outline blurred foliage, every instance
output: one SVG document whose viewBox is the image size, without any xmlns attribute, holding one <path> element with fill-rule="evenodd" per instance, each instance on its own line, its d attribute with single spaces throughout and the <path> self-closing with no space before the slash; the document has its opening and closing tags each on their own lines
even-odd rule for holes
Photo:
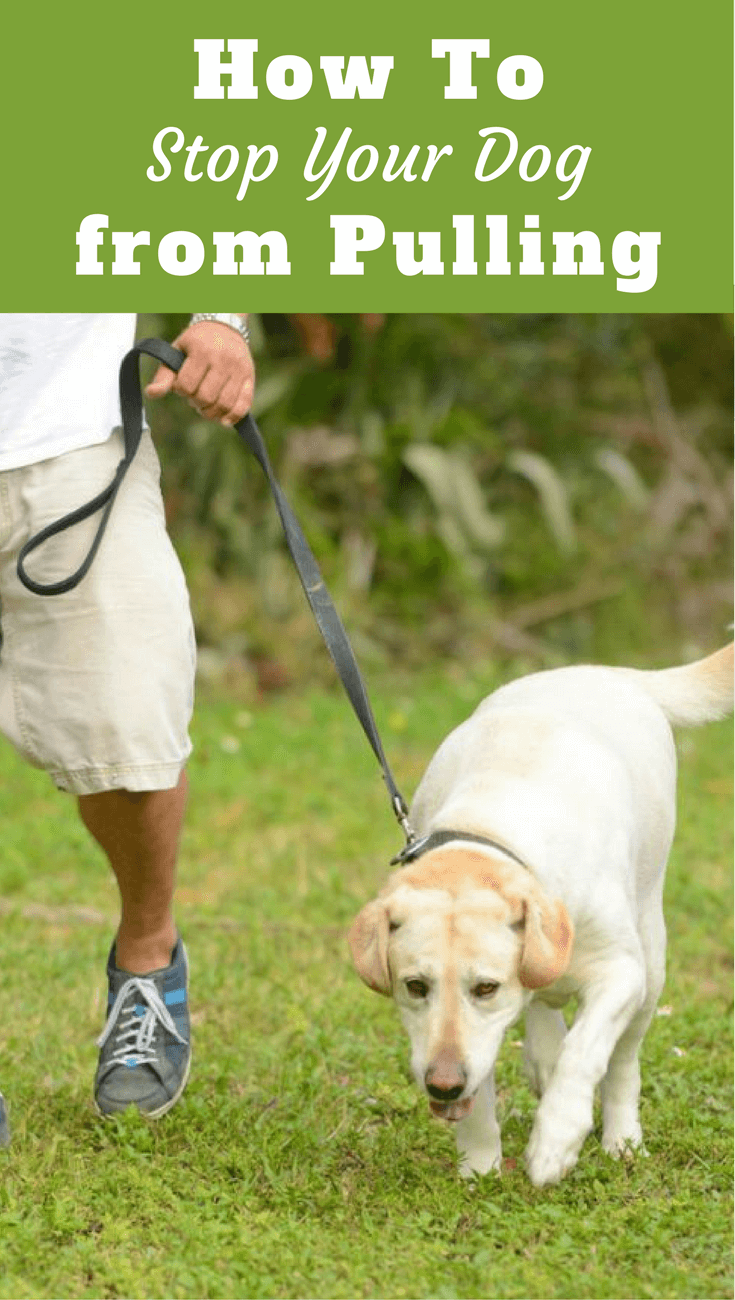
<svg viewBox="0 0 735 1300">
<path fill-rule="evenodd" d="M 719 640 L 730 617 L 732 382 L 732 318 L 698 315 L 370 315 L 250 317 L 259 379 L 254 410 L 284 488 L 303 524 L 361 653 L 413 659 L 432 653 L 471 654 L 479 646 L 535 657 L 596 656 L 623 625 L 655 624 L 659 638 L 697 645 Z M 151 413 L 165 469 L 164 485 L 170 528 L 189 578 L 200 642 L 251 662 L 276 657 L 294 674 L 315 642 L 262 474 L 232 431 L 205 423 L 173 397 Z M 141 316 L 141 333 L 173 338 L 187 322 L 180 316 Z"/>
</svg>

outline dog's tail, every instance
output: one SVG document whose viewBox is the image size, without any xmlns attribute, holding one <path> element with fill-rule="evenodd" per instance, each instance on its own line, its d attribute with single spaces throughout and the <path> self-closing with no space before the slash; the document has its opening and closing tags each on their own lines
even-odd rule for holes
<svg viewBox="0 0 735 1300">
<path fill-rule="evenodd" d="M 691 726 L 723 718 L 733 710 L 733 682 L 734 648 L 732 643 L 702 659 L 683 666 L 651 671 L 634 671 L 637 679 L 647 692 L 657 702 L 673 725 Z"/>
</svg>

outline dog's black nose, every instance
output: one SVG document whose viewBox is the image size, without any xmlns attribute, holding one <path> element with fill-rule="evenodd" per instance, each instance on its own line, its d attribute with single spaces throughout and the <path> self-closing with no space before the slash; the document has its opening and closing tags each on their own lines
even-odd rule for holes
<svg viewBox="0 0 735 1300">
<path fill-rule="evenodd" d="M 441 1087 L 431 1083 L 427 1083 L 427 1090 L 430 1096 L 437 1101 L 446 1102 L 456 1100 L 461 1094 L 464 1087 L 464 1083 L 459 1083 L 449 1087 Z"/>
<path fill-rule="evenodd" d="M 427 1068 L 424 1079 L 428 1094 L 435 1100 L 448 1103 L 457 1099 L 462 1094 L 467 1082 L 467 1072 L 461 1061 L 457 1060 L 453 1053 L 440 1052 Z"/>
</svg>

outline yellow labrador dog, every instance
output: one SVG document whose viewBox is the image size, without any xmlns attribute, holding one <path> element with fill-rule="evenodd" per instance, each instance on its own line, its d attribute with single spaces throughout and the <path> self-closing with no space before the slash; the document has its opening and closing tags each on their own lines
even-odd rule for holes
<svg viewBox="0 0 735 1300">
<path fill-rule="evenodd" d="M 670 724 L 692 725 L 722 717 L 733 708 L 733 646 L 695 663 L 656 672 L 582 665 L 529 675 L 497 690 L 441 744 L 418 787 L 410 815 L 419 838 L 398 857 L 404 864 L 356 918 L 348 935 L 356 970 L 371 989 L 394 998 L 411 1041 L 413 1073 L 435 1114 L 455 1124 L 461 1172 L 469 1176 L 500 1167 L 501 1145 L 494 1101 L 494 1067 L 505 1029 L 525 1011 L 525 1061 L 539 1104 L 525 1158 L 535 1186 L 558 1182 L 574 1164 L 593 1122 L 594 1089 L 601 1084 L 604 1148 L 614 1156 L 641 1145 L 638 1051 L 664 983 L 665 929 L 662 908 L 663 878 L 675 826 L 676 756 Z M 579 999 L 574 1023 L 568 1031 L 559 1008 L 571 998 Z"/>
</svg>

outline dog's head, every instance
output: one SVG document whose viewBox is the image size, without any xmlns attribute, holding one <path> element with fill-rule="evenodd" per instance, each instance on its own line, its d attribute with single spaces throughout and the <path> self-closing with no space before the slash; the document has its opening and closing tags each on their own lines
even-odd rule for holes
<svg viewBox="0 0 735 1300">
<path fill-rule="evenodd" d="M 547 986 L 563 975 L 571 958 L 573 927 L 562 902 L 549 900 L 526 869 L 466 846 L 437 849 L 395 873 L 377 899 L 365 905 L 351 926 L 349 941 L 356 971 L 371 989 L 395 999 L 411 1041 L 413 1075 L 429 1097 L 432 1111 L 446 1120 L 459 1120 L 470 1112 L 478 1086 L 492 1069 L 506 1028 L 518 1017 L 527 999 L 527 991 Z"/>
</svg>

